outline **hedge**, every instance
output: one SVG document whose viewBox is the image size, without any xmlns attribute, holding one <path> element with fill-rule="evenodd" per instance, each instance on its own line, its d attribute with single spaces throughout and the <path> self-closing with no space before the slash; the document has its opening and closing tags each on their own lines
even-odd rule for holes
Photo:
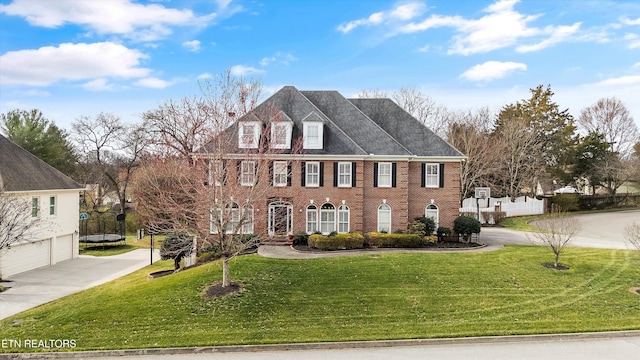
<svg viewBox="0 0 640 360">
<path fill-rule="evenodd" d="M 365 233 L 365 242 L 369 247 L 386 248 L 415 248 L 422 247 L 423 243 L 422 237 L 418 234 L 392 234 L 373 232 Z"/>
<path fill-rule="evenodd" d="M 344 234 L 338 234 L 333 236 L 329 236 L 318 234 L 313 234 L 309 236 L 308 242 L 308 246 L 322 250 L 340 250 L 359 249 L 364 247 L 364 236 L 358 233 L 346 233 Z"/>
</svg>

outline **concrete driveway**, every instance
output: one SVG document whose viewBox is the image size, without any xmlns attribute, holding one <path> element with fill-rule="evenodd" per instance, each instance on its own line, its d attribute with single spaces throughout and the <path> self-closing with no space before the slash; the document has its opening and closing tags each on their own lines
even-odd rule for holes
<svg viewBox="0 0 640 360">
<path fill-rule="evenodd" d="M 150 250 L 139 249 L 119 255 L 104 257 L 98 257 L 82 255 L 78 258 L 64 261 L 54 265 L 32 270 L 5 278 L 13 283 L 11 288 L 0 295 L 0 320 L 18 313 L 76 292 L 113 280 L 133 272 L 150 264 L 151 260 Z M 159 261 L 160 257 L 156 249 L 153 257 L 154 261 Z"/>
</svg>

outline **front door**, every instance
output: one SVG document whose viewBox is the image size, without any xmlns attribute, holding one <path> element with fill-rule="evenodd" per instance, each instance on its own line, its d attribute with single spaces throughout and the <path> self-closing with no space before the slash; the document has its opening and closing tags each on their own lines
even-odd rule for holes
<svg viewBox="0 0 640 360">
<path fill-rule="evenodd" d="M 291 204 L 286 202 L 274 202 L 269 204 L 269 227 L 268 231 L 270 236 L 279 235 L 286 235 L 292 233 L 292 218 L 293 208 Z"/>
</svg>

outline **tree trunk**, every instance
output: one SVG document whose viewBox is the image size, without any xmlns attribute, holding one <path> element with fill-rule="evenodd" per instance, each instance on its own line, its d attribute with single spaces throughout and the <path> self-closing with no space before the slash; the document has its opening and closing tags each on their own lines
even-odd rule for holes
<svg viewBox="0 0 640 360">
<path fill-rule="evenodd" d="M 555 254 L 555 261 L 554 266 L 557 270 L 558 269 L 559 263 L 559 258 L 560 254 L 561 253 L 557 252 Z"/>
<path fill-rule="evenodd" d="M 226 287 L 230 285 L 229 263 L 230 259 L 227 257 L 226 256 L 223 260 L 223 276 L 222 287 Z"/>
</svg>

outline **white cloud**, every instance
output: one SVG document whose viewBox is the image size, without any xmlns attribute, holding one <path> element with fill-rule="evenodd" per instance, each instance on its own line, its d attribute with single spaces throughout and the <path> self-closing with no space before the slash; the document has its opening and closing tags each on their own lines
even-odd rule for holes
<svg viewBox="0 0 640 360">
<path fill-rule="evenodd" d="M 405 21 L 410 20 L 420 15 L 424 12 L 425 6 L 423 3 L 417 2 L 412 2 L 399 5 L 389 11 L 372 13 L 369 17 L 350 21 L 339 25 L 336 30 L 347 33 L 358 27 L 365 26 L 379 25 L 387 21 Z"/>
<path fill-rule="evenodd" d="M 45 86 L 58 81 L 73 81 L 91 79 L 103 77 L 136 78 L 144 77 L 149 74 L 150 69 L 140 67 L 141 59 L 147 59 L 146 55 L 137 50 L 130 49 L 122 45 L 110 42 L 92 43 L 64 43 L 56 47 L 48 46 L 33 50 L 10 51 L 1 56 L 0 59 L 3 69 L 0 73 L 0 84 L 14 84 L 36 86 Z"/>
<path fill-rule="evenodd" d="M 623 86 L 636 85 L 640 85 L 640 75 L 628 75 L 624 76 L 606 79 L 595 84 L 595 85 L 600 86 Z"/>
<path fill-rule="evenodd" d="M 260 60 L 260 65 L 264 67 L 269 65 L 274 62 L 277 62 L 287 66 L 292 62 L 296 61 L 298 59 L 290 53 L 278 52 L 276 54 L 270 57 L 266 57 Z"/>
<path fill-rule="evenodd" d="M 102 1 L 57 0 L 52 1 L 15 0 L 9 5 L 0 5 L 0 12 L 7 15 L 24 17 L 30 25 L 50 28 L 54 28 L 69 24 L 80 25 L 100 34 L 115 34 L 143 41 L 151 41 L 166 37 L 172 34 L 171 26 L 196 26 L 206 24 L 216 18 L 217 14 L 213 13 L 202 16 L 197 16 L 189 9 L 179 10 L 165 7 L 159 4 L 143 4 L 133 3 L 129 0 L 110 0 L 107 7 Z"/>
<path fill-rule="evenodd" d="M 472 81 L 482 81 L 486 82 L 502 78 L 517 70 L 527 71 L 527 65 L 523 63 L 511 62 L 488 61 L 484 63 L 476 65 L 464 72 L 460 77 Z"/>
<path fill-rule="evenodd" d="M 42 90 L 38 89 L 28 89 L 30 90 L 22 91 L 16 91 L 16 93 L 23 95 L 30 96 L 45 97 L 50 95 L 51 94 L 47 91 Z"/>
<path fill-rule="evenodd" d="M 163 89 L 171 85 L 172 85 L 172 83 L 164 80 L 153 77 L 148 77 L 150 78 L 144 78 L 139 80 L 134 83 L 134 85 L 142 87 L 158 89 Z"/>
<path fill-rule="evenodd" d="M 193 52 L 197 52 L 200 50 L 201 42 L 198 40 L 192 40 L 190 41 L 186 41 L 182 43 L 182 46 L 186 48 L 190 51 Z"/>
<path fill-rule="evenodd" d="M 634 64 L 631 66 L 634 68 L 640 68 L 640 62 L 638 62 Z"/>
<path fill-rule="evenodd" d="M 418 52 L 428 52 L 430 50 L 430 46 L 431 45 L 427 44 L 426 45 L 418 49 Z"/>
<path fill-rule="evenodd" d="M 90 91 L 110 91 L 114 90 L 115 86 L 113 84 L 109 83 L 107 79 L 105 78 L 99 78 L 90 81 L 82 85 L 83 88 Z"/>
<path fill-rule="evenodd" d="M 197 76 L 198 81 L 199 80 L 201 80 L 211 78 L 213 77 L 213 75 L 209 73 L 203 73 Z"/>
<path fill-rule="evenodd" d="M 629 41 L 629 44 L 626 46 L 630 49 L 640 48 L 640 37 L 636 34 L 632 33 L 628 33 L 622 38 L 625 40 Z"/>
<path fill-rule="evenodd" d="M 230 70 L 231 74 L 235 76 L 245 76 L 255 74 L 263 73 L 265 71 L 258 69 L 242 65 L 235 65 L 230 68 Z"/>
<path fill-rule="evenodd" d="M 458 16 L 452 16 L 432 15 L 420 22 L 412 22 L 399 28 L 399 33 L 413 33 L 439 27 L 452 27 L 458 32 L 453 38 L 453 44 L 447 53 L 466 55 L 486 52 L 515 45 L 522 39 L 536 37 L 549 37 L 533 45 L 523 47 L 523 51 L 532 51 L 541 49 L 564 40 L 570 35 L 576 32 L 580 24 L 576 23 L 569 26 L 548 26 L 543 29 L 529 26 L 532 21 L 537 19 L 542 15 L 525 15 L 513 9 L 520 0 L 500 0 L 482 10 L 488 14 L 476 19 L 468 19 Z"/>
<path fill-rule="evenodd" d="M 620 19 L 621 23 L 622 23 L 626 25 L 640 25 L 640 17 L 639 17 L 636 19 L 630 19 L 626 17 L 623 17 Z"/>
</svg>

